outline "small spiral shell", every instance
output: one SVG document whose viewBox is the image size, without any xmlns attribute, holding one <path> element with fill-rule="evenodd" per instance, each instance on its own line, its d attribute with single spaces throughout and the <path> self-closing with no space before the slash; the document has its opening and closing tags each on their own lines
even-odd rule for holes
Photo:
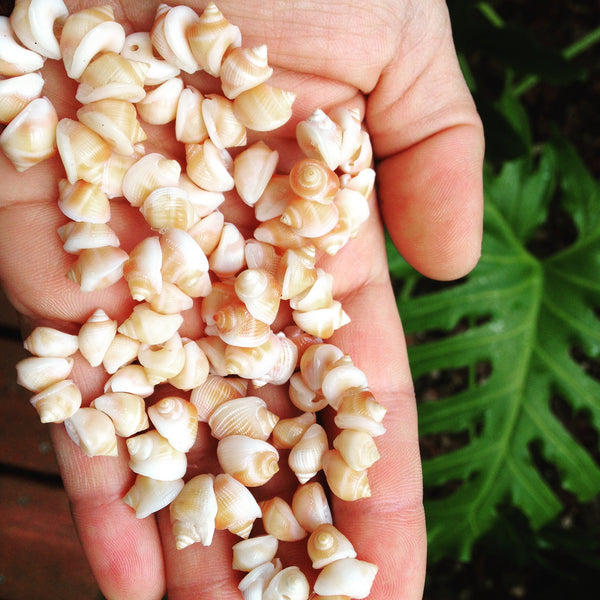
<svg viewBox="0 0 600 600">
<path fill-rule="evenodd" d="M 228 49 L 237 47 L 241 45 L 241 33 L 239 28 L 228 21 L 214 3 L 210 2 L 200 16 L 199 21 L 190 26 L 187 32 L 187 40 L 194 58 L 197 62 L 199 67 L 214 77 L 220 77 L 223 58 Z"/>
<path fill-rule="evenodd" d="M 236 543 L 232 547 L 233 554 L 232 567 L 237 570 L 245 571 L 249 572 L 258 566 L 273 560 L 278 550 L 279 541 L 273 536 L 267 534 L 246 539 Z"/>
<path fill-rule="evenodd" d="M 221 438 L 217 446 L 217 457 L 223 470 L 248 487 L 255 487 L 263 485 L 273 477 L 279 470 L 279 455 L 276 449 L 266 441 L 249 437 L 244 435 L 232 435 Z"/>
<path fill-rule="evenodd" d="M 296 541 L 305 538 L 307 533 L 299 524 L 294 514 L 290 505 L 282 498 L 278 496 L 274 496 L 268 500 L 261 502 L 260 505 L 262 512 L 263 525 L 266 532 L 281 541 Z"/>
<path fill-rule="evenodd" d="M 323 162 L 319 160 L 308 158 L 296 162 L 289 175 L 290 186 L 295 193 L 302 198 L 326 204 L 332 202 L 333 198 L 339 187 L 339 178 L 336 173 L 332 170 Z"/>
<path fill-rule="evenodd" d="M 51 385 L 67 378 L 72 370 L 74 362 L 72 358 L 68 357 L 39 357 L 35 356 L 22 359 L 16 363 L 17 377 L 17 383 L 30 391 L 38 393 Z"/>
<path fill-rule="evenodd" d="M 69 436 L 81 449 L 87 456 L 118 456 L 116 432 L 111 419 L 105 414 L 97 409 L 89 407 L 85 408 L 81 407 L 73 415 L 64 421 L 66 431 Z"/>
<path fill-rule="evenodd" d="M 76 411 L 80 408 L 82 401 L 82 395 L 77 385 L 71 379 L 66 379 L 57 382 L 45 388 L 30 398 L 30 402 L 37 412 L 42 423 L 59 423 L 74 415 Z"/>
<path fill-rule="evenodd" d="M 0 135 L 0 146 L 17 171 L 22 172 L 51 157 L 56 153 L 56 129 L 58 122 L 58 117 L 54 106 L 47 97 L 40 97 L 32 100 L 16 115 L 4 129 Z"/>
<path fill-rule="evenodd" d="M 318 424 L 313 424 L 305 431 L 300 439 L 292 448 L 288 457 L 288 463 L 291 469 L 296 475 L 300 483 L 305 483 L 313 477 L 321 470 L 323 457 L 328 448 L 328 440 L 327 435 L 323 427 Z"/>
<path fill-rule="evenodd" d="M 346 558 L 355 558 L 357 555 L 353 546 L 346 536 L 341 533 L 336 527 L 329 523 L 325 523 L 318 526 L 311 534 L 307 542 L 307 549 L 309 556 L 313 562 L 313 568 L 320 569 L 326 565 L 338 560 Z"/>
<path fill-rule="evenodd" d="M 57 60 L 61 58 L 59 45 L 54 29 L 62 28 L 69 11 L 62 0 L 17 0 L 10 16 L 10 22 L 13 29 L 20 42 L 29 49 L 48 58 Z"/>
<path fill-rule="evenodd" d="M 314 586 L 314 591 L 321 596 L 328 596 L 338 594 L 346 595 L 361 600 L 369 596 L 373 582 L 378 571 L 377 565 L 354 558 L 345 558 L 333 562 L 323 568 L 316 579 Z"/>
<path fill-rule="evenodd" d="M 214 476 L 210 474 L 201 474 L 194 477 L 187 482 L 179 494 L 170 505 L 170 519 L 177 549 L 182 549 L 194 543 L 200 542 L 203 546 L 209 546 L 212 541 L 215 529 L 215 520 L 217 513 L 217 501 L 214 489 Z"/>
<path fill-rule="evenodd" d="M 92 367 L 101 365 L 105 355 L 117 332 L 117 321 L 109 318 L 107 314 L 101 309 L 97 309 L 80 328 L 78 336 L 79 351 Z"/>
<path fill-rule="evenodd" d="M 214 438 L 221 439 L 230 435 L 243 435 L 262 440 L 267 440 L 279 418 L 268 409 L 265 402 L 260 398 L 253 396 L 247 396 L 226 401 L 217 406 L 208 419 L 208 423 Z"/>
<path fill-rule="evenodd" d="M 123 437 L 129 437 L 149 427 L 149 421 L 146 412 L 146 408 L 144 400 L 141 396 L 125 392 L 108 392 L 95 398 L 90 405 L 108 415 L 113 422 L 117 435 Z"/>
<path fill-rule="evenodd" d="M 194 58 L 187 40 L 187 31 L 200 20 L 197 14 L 192 8 L 184 5 L 170 7 L 162 2 L 158 7 L 154 22 L 150 32 L 150 37 L 153 45 L 157 52 L 168 62 L 188 73 L 194 73 L 198 68 L 198 64 Z"/>
<path fill-rule="evenodd" d="M 326 451 L 323 457 L 323 470 L 330 488 L 333 493 L 340 498 L 347 501 L 352 501 L 372 496 L 366 470 L 358 471 L 351 468 L 343 459 L 339 451 L 335 449 Z"/>
<path fill-rule="evenodd" d="M 188 453 L 196 439 L 198 428 L 197 410 L 191 402 L 177 396 L 167 396 L 148 408 L 148 417 L 159 433 L 177 450 Z"/>
<path fill-rule="evenodd" d="M 0 80 L 0 123 L 7 124 L 19 114 L 25 107 L 30 102 L 34 99 L 40 97 L 44 83 L 43 77 L 38 72 L 33 72 Z"/>
<path fill-rule="evenodd" d="M 163 437 L 156 430 L 152 430 L 126 439 L 127 448 L 130 456 L 129 463 L 130 469 L 136 473 L 155 479 L 166 481 L 175 480 L 183 477 L 187 469 L 187 459 L 185 453 L 176 449 Z"/>
<path fill-rule="evenodd" d="M 59 45 L 60 51 L 67 74 L 71 79 L 78 80 L 81 76 L 92 59 L 100 53 L 112 52 L 120 53 L 125 41 L 125 32 L 123 26 L 114 20 L 114 12 L 109 5 L 85 9 L 71 14 L 66 18 L 61 32 Z"/>
<path fill-rule="evenodd" d="M 16 38 L 8 16 L 0 16 L 0 76 L 5 77 L 12 77 L 21 75 L 32 72 L 38 71 L 43 67 L 45 60 L 43 56 L 20 45 Z"/>
<path fill-rule="evenodd" d="M 218 509 L 215 521 L 215 527 L 219 530 L 225 529 L 243 538 L 247 538 L 256 519 L 261 517 L 261 509 L 250 491 L 242 484 L 228 474 L 223 473 L 216 476 L 214 486 Z"/>
<path fill-rule="evenodd" d="M 136 511 L 136 518 L 142 519 L 158 511 L 171 503 L 181 491 L 184 485 L 183 479 L 178 479 L 170 481 L 164 481 L 155 479 L 138 474 L 134 483 L 129 489 L 123 498 L 124 502 Z"/>
<path fill-rule="evenodd" d="M 312 533 L 318 527 L 323 524 L 332 524 L 332 514 L 324 488 L 320 483 L 315 481 L 300 485 L 294 493 L 291 506 L 295 516 L 302 527 L 306 530 Z"/>
</svg>

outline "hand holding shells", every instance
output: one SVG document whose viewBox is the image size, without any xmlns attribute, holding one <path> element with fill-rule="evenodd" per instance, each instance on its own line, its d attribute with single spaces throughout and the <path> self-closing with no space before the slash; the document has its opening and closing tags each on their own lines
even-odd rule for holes
<svg viewBox="0 0 600 600">
<path fill-rule="evenodd" d="M 308 598 L 310 593 L 388 599 L 401 588 L 406 597 L 419 597 L 424 565 L 424 543 L 415 412 L 401 328 L 387 272 L 383 235 L 374 198 L 373 146 L 386 156 L 408 140 L 392 141 L 377 110 L 385 112 L 392 101 L 383 71 L 396 49 L 397 36 L 386 13 L 351 1 L 332 23 L 324 18 L 321 2 L 292 11 L 286 3 L 243 2 L 192 3 L 188 6 L 127 2 L 93 8 L 78 2 L 17 0 L 12 16 L 3 17 L 0 44 L 0 98 L 4 105 L 1 168 L 0 276 L 14 306 L 34 324 L 26 346 L 33 356 L 19 366 L 19 382 L 32 391 L 32 404 L 51 428 L 81 538 L 103 593 L 110 598 L 158 598 L 169 588 L 169 597 Z M 349 546 L 333 566 L 315 568 L 306 543 L 312 531 L 335 526 Z M 262 518 L 275 497 L 281 499 L 283 529 L 294 527 L 297 535 L 281 534 Z M 373 143 L 364 124 L 366 96 L 373 89 Z M 348 399 L 367 395 L 368 406 Z M 307 348 L 332 345 L 321 353 Z"/>
</svg>

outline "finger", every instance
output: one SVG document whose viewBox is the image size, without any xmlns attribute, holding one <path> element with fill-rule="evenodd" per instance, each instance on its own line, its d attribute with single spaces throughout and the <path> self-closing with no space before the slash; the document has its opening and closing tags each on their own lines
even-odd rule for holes
<svg viewBox="0 0 600 600">
<path fill-rule="evenodd" d="M 56 454 L 65 488 L 70 500 L 73 518 L 83 547 L 97 582 L 107 600 L 123 598 L 145 600 L 160 599 L 164 591 L 165 581 L 160 538 L 154 518 L 137 519 L 133 510 L 122 499 L 135 481 L 135 475 L 128 466 L 128 452 L 123 439 L 118 439 L 118 456 L 87 456 L 68 436 L 64 425 L 52 425 L 51 433 Z M 76 354 L 74 367 L 71 375 L 81 390 L 85 405 L 102 393 L 105 376 L 97 369 L 93 369 L 87 365 L 82 357 Z"/>
<path fill-rule="evenodd" d="M 416 405 L 403 332 L 386 265 L 382 228 L 374 210 L 372 216 L 348 249 L 355 250 L 350 258 L 342 251 L 339 257 L 345 265 L 345 273 L 353 273 L 363 285 L 342 288 L 342 304 L 352 322 L 339 329 L 329 341 L 339 346 L 365 374 L 376 400 L 388 409 L 383 422 L 387 430 L 383 436 L 375 438 L 381 457 L 368 471 L 372 497 L 348 503 L 332 496 L 334 523 L 353 542 L 359 558 L 378 565 L 379 571 L 370 597 L 376 600 L 422 598 L 426 559 L 426 540 Z M 334 427 L 330 436 L 336 436 Z"/>
<path fill-rule="evenodd" d="M 164 592 L 165 581 L 160 540 L 154 518 L 137 519 L 131 508 L 121 500 L 134 481 L 134 476 L 127 466 L 125 443 L 119 443 L 119 457 L 88 457 L 69 439 L 63 426 L 52 426 L 52 436 L 65 488 L 70 499 L 73 518 L 87 558 L 100 588 L 107 599 L 127 598 L 133 600 L 145 600 L 160 599 Z"/>
<path fill-rule="evenodd" d="M 350 328 L 340 330 L 332 340 L 352 357 L 354 363 L 365 372 L 370 387 L 377 401 L 388 409 L 383 422 L 387 433 L 375 439 L 381 458 L 368 471 L 372 497 L 353 502 L 345 502 L 333 497 L 332 502 L 335 523 L 349 538 L 354 545 L 359 558 L 376 564 L 379 569 L 370 598 L 384 600 L 389 598 L 418 600 L 422 596 L 426 558 L 426 539 L 424 513 L 422 502 L 422 482 L 418 439 L 416 406 L 402 330 L 391 287 L 387 283 L 383 283 L 362 288 L 352 296 L 344 300 L 344 307 L 353 320 Z M 368 331 L 370 335 L 354 336 L 353 331 Z"/>
<path fill-rule="evenodd" d="M 453 45 L 447 9 L 442 2 L 427 2 L 408 25 L 395 62 L 388 67 L 369 100 L 367 118 L 377 156 L 380 160 L 378 171 L 382 213 L 391 236 L 398 249 L 413 266 L 429 277 L 440 279 L 453 279 L 463 276 L 473 268 L 480 255 L 483 216 L 482 167 L 484 144 L 481 122 L 460 70 Z"/>
</svg>

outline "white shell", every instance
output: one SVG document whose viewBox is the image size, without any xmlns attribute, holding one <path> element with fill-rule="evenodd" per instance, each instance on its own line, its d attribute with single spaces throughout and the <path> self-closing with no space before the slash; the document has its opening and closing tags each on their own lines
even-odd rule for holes
<svg viewBox="0 0 600 600">
<path fill-rule="evenodd" d="M 122 185 L 124 196 L 132 206 L 140 207 L 151 191 L 160 187 L 177 186 L 181 172 L 181 167 L 175 159 L 168 159 L 162 154 L 155 152 L 145 155 L 137 160 L 128 170 L 125 174 Z"/>
<path fill-rule="evenodd" d="M 207 94 L 201 104 L 202 117 L 208 133 L 209 137 L 216 147 L 221 149 L 246 145 L 247 137 L 246 128 L 237 118 L 233 110 L 233 104 L 231 100 L 217 94 Z"/>
<path fill-rule="evenodd" d="M 310 345 L 304 352 L 300 360 L 300 371 L 305 381 L 309 388 L 315 391 L 320 390 L 322 381 L 324 374 L 329 366 L 344 355 L 343 351 L 333 344 L 323 343 Z"/>
<path fill-rule="evenodd" d="M 308 600 L 310 589 L 309 583 L 306 577 L 297 566 L 291 566 L 279 571 L 270 581 L 263 594 L 263 600 L 278 600 L 282 599 L 291 600 Z"/>
<path fill-rule="evenodd" d="M 272 478 L 279 470 L 279 454 L 273 446 L 264 440 L 254 438 L 244 435 L 230 435 L 220 439 L 217 448 L 217 457 L 224 472 L 228 473 L 247 487 L 256 487 L 264 484 Z"/>
<path fill-rule="evenodd" d="M 268 439 L 278 419 L 277 415 L 268 410 L 265 401 L 255 396 L 247 396 L 226 401 L 217 406 L 208 419 L 208 423 L 214 438 L 221 439 L 230 435 L 244 435 L 263 440 Z"/>
<path fill-rule="evenodd" d="M 162 383 L 175 376 L 182 370 L 185 362 L 185 352 L 183 348 L 183 343 L 179 334 L 176 331 L 171 338 L 162 344 L 152 345 L 142 343 L 138 350 L 138 360 L 145 368 L 149 382 L 155 385 Z"/>
<path fill-rule="evenodd" d="M 375 437 L 382 435 L 386 430 L 382 422 L 387 410 L 385 406 L 376 401 L 372 393 L 368 389 L 354 388 L 350 388 L 342 394 L 340 403 L 334 420 L 337 426 L 341 429 L 355 429 L 360 431 L 364 431 Z"/>
<path fill-rule="evenodd" d="M 323 427 L 319 424 L 315 423 L 308 428 L 297 443 L 293 446 L 288 457 L 288 463 L 291 469 L 296 475 L 300 483 L 305 483 L 310 479 L 315 476 L 322 467 L 322 461 L 324 453 L 328 450 L 328 440 L 327 435 Z"/>
<path fill-rule="evenodd" d="M 57 232 L 63 244 L 63 248 L 67 253 L 74 254 L 78 254 L 85 249 L 106 247 L 110 246 L 115 247 L 120 247 L 120 241 L 114 231 L 105 223 L 91 223 L 70 221 L 66 224 L 58 228 Z"/>
<path fill-rule="evenodd" d="M 196 407 L 198 414 L 198 419 L 203 422 L 207 422 L 217 406 L 229 400 L 242 397 L 241 393 L 236 387 L 231 384 L 231 378 L 226 378 L 209 372 L 204 382 L 193 389 L 190 395 L 190 400 Z"/>
<path fill-rule="evenodd" d="M 73 13 L 66 19 L 62 29 L 59 45 L 65 69 L 69 78 L 76 80 L 80 78 L 93 58 L 101 53 L 113 52 L 117 53 L 121 51 L 125 41 L 125 32 L 123 26 L 115 21 L 112 6 L 103 6 L 84 10 Z"/>
<path fill-rule="evenodd" d="M 241 152 L 233 159 L 233 179 L 235 183 L 235 188 L 241 199 L 249 206 L 254 206 L 265 190 L 275 171 L 279 157 L 277 150 L 272 150 L 262 141 L 258 141 Z"/>
<path fill-rule="evenodd" d="M 118 327 L 118 331 L 143 343 L 151 345 L 162 344 L 172 337 L 179 328 L 184 318 L 178 314 L 162 314 L 155 311 L 146 303 L 140 303 L 134 307 L 132 314 Z"/>
<path fill-rule="evenodd" d="M 0 80 L 0 123 L 8 123 L 20 113 L 23 108 L 31 101 L 41 95 L 42 90 L 44 83 L 43 77 L 37 72 L 33 72 Z"/>
<path fill-rule="evenodd" d="M 148 380 L 146 372 L 143 366 L 138 364 L 128 364 L 118 368 L 106 382 L 104 388 L 104 392 L 126 392 L 138 395 L 144 398 L 149 397 L 154 391 L 154 387 Z"/>
<path fill-rule="evenodd" d="M 298 522 L 290 505 L 282 498 L 276 495 L 270 499 L 260 503 L 264 528 L 267 533 L 282 541 L 297 541 L 306 537 L 307 533 Z"/>
<path fill-rule="evenodd" d="M 173 501 L 180 492 L 184 485 L 183 479 L 178 479 L 170 481 L 158 480 L 138 474 L 134 483 L 123 498 L 124 502 L 135 510 L 137 519 L 142 519 L 154 513 L 168 505 Z"/>
<path fill-rule="evenodd" d="M 234 188 L 233 169 L 233 159 L 226 149 L 217 147 L 209 138 L 200 144 L 199 143 L 185 144 L 186 156 L 186 173 L 195 184 L 206 190 L 214 192 L 225 192 Z"/>
<path fill-rule="evenodd" d="M 127 253 L 121 248 L 112 246 L 105 246 L 98 248 L 87 248 L 82 250 L 76 262 L 67 274 L 68 278 L 80 286 L 81 291 L 88 292 L 99 290 L 111 286 L 122 278 L 123 270 L 123 265 L 128 257 Z"/>
<path fill-rule="evenodd" d="M 339 451 L 343 459 L 352 469 L 360 471 L 371 467 L 380 457 L 376 444 L 372 437 L 368 432 L 351 429 L 344 429 L 333 439 L 333 447 Z"/>
<path fill-rule="evenodd" d="M 193 25 L 199 21 L 199 17 L 192 8 L 182 5 L 170 7 L 162 2 L 158 8 L 150 35 L 154 47 L 165 60 L 188 73 L 193 73 L 198 69 L 198 65 L 190 49 L 187 39 L 187 32 Z"/>
<path fill-rule="evenodd" d="M 70 356 L 76 352 L 78 348 L 78 340 L 77 335 L 68 334 L 52 327 L 40 326 L 34 329 L 27 337 L 24 342 L 24 348 L 32 354 L 41 357 L 66 357 Z"/>
<path fill-rule="evenodd" d="M 132 362 L 136 359 L 140 343 L 139 341 L 118 332 L 113 339 L 104 356 L 103 361 L 103 366 L 106 372 L 112 375 L 120 368 Z"/>
<path fill-rule="evenodd" d="M 299 122 L 296 128 L 296 138 L 301 149 L 307 157 L 324 161 L 330 169 L 335 170 L 339 165 L 342 159 L 342 128 L 336 123 L 321 109 L 316 109 L 306 120 Z"/>
<path fill-rule="evenodd" d="M 72 416 L 80 408 L 82 400 L 82 396 L 80 391 L 76 384 L 70 379 L 66 379 L 57 382 L 45 388 L 30 399 L 31 404 L 39 414 L 41 423 L 48 423 L 52 422 L 59 423 Z"/>
<path fill-rule="evenodd" d="M 90 405 L 95 408 L 102 411 L 110 417 L 115 427 L 116 434 L 122 437 L 129 437 L 148 428 L 149 424 L 144 399 L 138 395 L 125 392 L 109 392 L 94 399 Z"/>
<path fill-rule="evenodd" d="M 323 524 L 332 524 L 333 522 L 331 510 L 323 486 L 317 481 L 299 485 L 292 498 L 292 508 L 293 512 L 301 526 L 308 532 L 312 532 L 319 526 Z"/>
<path fill-rule="evenodd" d="M 7 16 L 0 16 L 0 75 L 6 77 L 12 77 L 40 70 L 45 62 L 45 58 L 39 54 L 23 47 L 18 42 L 13 33 L 13 29 Z"/>
<path fill-rule="evenodd" d="M 308 385 L 300 372 L 294 372 L 289 379 L 289 386 L 288 391 L 290 400 L 295 407 L 302 411 L 314 413 L 322 409 L 328 405 L 327 399 L 319 392 L 312 390 Z"/>
<path fill-rule="evenodd" d="M 179 77 L 173 77 L 160 84 L 160 85 L 147 92 L 143 99 L 136 103 L 137 110 L 141 119 L 147 123 L 157 125 L 170 123 L 175 120 L 177 112 L 177 107 L 180 95 L 184 88 L 183 80 Z"/>
<path fill-rule="evenodd" d="M 314 585 L 315 592 L 323 596 L 339 594 L 347 595 L 360 600 L 368 597 L 370 593 L 373 582 L 378 570 L 377 565 L 353 558 L 346 558 L 334 562 L 324 567 L 322 571 L 320 572 Z"/>
<path fill-rule="evenodd" d="M 239 541 L 232 546 L 233 556 L 232 565 L 234 569 L 249 572 L 260 565 L 271 561 L 277 553 L 279 541 L 273 536 L 267 534 Z"/>
<path fill-rule="evenodd" d="M 178 75 L 180 71 L 178 67 L 166 61 L 156 57 L 153 51 L 152 43 L 149 32 L 135 32 L 127 36 L 123 47 L 120 54 L 127 59 L 140 62 L 149 66 L 148 70 L 145 75 L 144 85 L 149 86 L 158 85 L 169 79 Z"/>
<path fill-rule="evenodd" d="M 72 370 L 74 362 L 72 358 L 66 357 L 28 357 L 21 360 L 16 364 L 17 376 L 17 383 L 29 390 L 37 393 L 57 382 L 67 378 Z"/>
<path fill-rule="evenodd" d="M 55 108 L 47 97 L 34 98 L 19 112 L 4 129 L 0 135 L 0 146 L 17 171 L 22 172 L 50 157 L 56 152 L 56 129 L 58 122 L 58 118 Z"/>
<path fill-rule="evenodd" d="M 130 457 L 129 466 L 135 473 L 156 479 L 167 481 L 181 478 L 185 475 L 187 468 L 187 459 L 185 453 L 176 449 L 163 437 L 155 429 L 127 439 L 127 447 Z"/>
<path fill-rule="evenodd" d="M 197 88 L 188 85 L 180 93 L 176 110 L 175 127 L 175 136 L 178 141 L 184 143 L 201 143 L 207 139 L 208 133 L 202 114 L 202 105 L 204 98 L 202 94 Z"/>
<path fill-rule="evenodd" d="M 211 290 L 211 283 L 208 275 L 209 265 L 208 260 L 201 248 L 190 234 L 183 230 L 172 227 L 164 231 L 160 237 L 163 260 L 161 269 L 163 280 L 177 285 L 184 293 L 193 298 L 207 295 Z"/>
<path fill-rule="evenodd" d="M 187 32 L 187 39 L 193 56 L 199 67 L 214 77 L 219 77 L 223 58 L 229 48 L 241 46 L 241 33 L 238 27 L 228 22 L 214 2 L 210 2 L 200 16 L 199 21 L 191 25 Z"/>
<path fill-rule="evenodd" d="M 237 47 L 232 49 L 225 57 L 221 65 L 221 84 L 223 92 L 227 98 L 233 99 L 241 93 L 267 81 L 273 73 L 273 69 L 268 64 L 268 47 L 264 44 L 259 46 L 251 48 Z"/>
<path fill-rule="evenodd" d="M 195 442 L 198 428 L 197 410 L 191 402 L 176 396 L 167 396 L 148 408 L 147 412 L 150 420 L 160 434 L 177 450 L 181 452 L 188 452 Z"/>
<path fill-rule="evenodd" d="M 209 546 L 212 541 L 215 529 L 215 518 L 217 514 L 217 503 L 213 485 L 214 476 L 209 474 L 202 474 L 194 477 L 187 482 L 177 497 L 170 505 L 170 519 L 177 549 L 182 549 L 194 543 L 199 542 L 205 546 Z"/>
<path fill-rule="evenodd" d="M 246 379 L 255 380 L 259 380 L 268 375 L 278 362 L 281 351 L 282 342 L 279 336 L 271 332 L 266 342 L 258 346 L 252 347 L 247 347 L 227 345 L 225 349 L 225 366 L 227 374 L 234 374 Z"/>
<path fill-rule="evenodd" d="M 184 363 L 183 367 L 178 374 L 168 379 L 169 383 L 178 389 L 188 391 L 201 385 L 207 379 L 209 372 L 209 363 L 206 355 L 197 343 L 193 340 L 188 340 L 183 343 L 184 359 Z"/>
<path fill-rule="evenodd" d="M 310 334 L 325 339 L 331 337 L 335 331 L 350 322 L 350 318 L 343 309 L 340 301 L 334 300 L 330 306 L 323 308 L 307 311 L 302 311 L 296 310 L 292 311 L 292 317 L 295 323 L 305 331 Z"/>
<path fill-rule="evenodd" d="M 355 558 L 357 555 L 352 543 L 335 527 L 332 524 L 326 523 L 318 526 L 311 534 L 307 542 L 307 548 L 309 556 L 313 562 L 313 569 L 321 569 L 328 564 L 340 559 L 349 558 Z"/>
<path fill-rule="evenodd" d="M 57 60 L 61 58 L 59 44 L 54 32 L 55 26 L 61 26 L 68 15 L 68 10 L 62 0 L 17 0 L 10 16 L 10 22 L 15 33 L 22 44 L 29 49 L 48 58 Z"/>
<path fill-rule="evenodd" d="M 105 312 L 101 309 L 97 309 L 80 328 L 78 336 L 79 350 L 84 357 L 92 367 L 99 366 L 102 362 L 106 353 L 116 334 L 117 330 L 117 322 L 109 318 Z"/>
<path fill-rule="evenodd" d="M 87 408 L 81 408 L 70 417 L 64 421 L 66 431 L 69 436 L 82 450 L 88 456 L 118 456 L 116 432 L 112 420 L 104 413 L 94 408 L 89 407 Z"/>
<path fill-rule="evenodd" d="M 250 491 L 242 484 L 228 474 L 222 473 L 215 477 L 214 487 L 218 508 L 214 526 L 219 530 L 225 529 L 243 538 L 247 538 L 250 534 L 254 521 L 261 516 L 261 509 Z"/>
<path fill-rule="evenodd" d="M 290 449 L 299 441 L 303 434 L 310 426 L 316 422 L 316 416 L 314 412 L 305 412 L 298 416 L 285 419 L 280 419 L 275 426 L 273 430 L 273 443 L 276 448 L 284 449 Z"/>
<path fill-rule="evenodd" d="M 245 255 L 244 253 L 245 241 L 244 237 L 236 226 L 232 223 L 225 222 L 222 229 L 218 244 L 209 257 L 209 265 L 211 270 L 221 278 L 231 277 L 245 267 Z"/>
<path fill-rule="evenodd" d="M 368 381 L 364 372 L 350 362 L 352 361 L 340 360 L 333 363 L 329 366 L 324 374 L 321 386 L 321 390 L 330 405 L 336 410 L 339 408 L 344 393 L 351 388 L 360 389 L 367 389 L 368 385 Z"/>
<path fill-rule="evenodd" d="M 343 500 L 352 501 L 372 496 L 366 470 L 357 471 L 351 468 L 343 459 L 340 453 L 337 449 L 331 449 L 326 452 L 323 457 L 323 470 L 330 489 L 335 495 Z"/>
<path fill-rule="evenodd" d="M 277 558 L 270 561 L 266 562 L 253 568 L 240 582 L 238 586 L 244 600 L 262 600 L 264 591 L 274 575 L 282 569 L 281 561 Z"/>
<path fill-rule="evenodd" d="M 123 275 L 128 284 L 132 298 L 137 301 L 148 300 L 162 291 L 162 275 L 161 271 L 162 263 L 162 250 L 160 244 L 159 236 L 149 236 L 138 243 L 129 254 L 128 260 L 123 264 Z"/>
</svg>

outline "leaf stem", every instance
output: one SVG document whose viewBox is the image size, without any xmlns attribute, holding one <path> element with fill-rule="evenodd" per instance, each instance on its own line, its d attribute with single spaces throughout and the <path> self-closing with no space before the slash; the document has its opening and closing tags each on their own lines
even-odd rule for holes
<svg viewBox="0 0 600 600">
<path fill-rule="evenodd" d="M 600 26 L 591 31 L 575 42 L 564 49 L 561 54 L 567 60 L 571 60 L 589 49 L 600 41 Z M 520 83 L 516 83 L 512 91 L 514 96 L 518 97 L 525 93 L 540 82 L 540 76 L 533 74 L 526 76 Z"/>
</svg>

